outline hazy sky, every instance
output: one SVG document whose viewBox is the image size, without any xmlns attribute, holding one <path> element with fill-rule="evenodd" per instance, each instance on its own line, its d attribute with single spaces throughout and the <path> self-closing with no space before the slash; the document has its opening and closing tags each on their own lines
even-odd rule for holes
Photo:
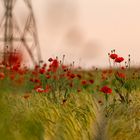
<svg viewBox="0 0 140 140">
<path fill-rule="evenodd" d="M 34 8 L 35 15 L 37 22 L 40 44 L 42 52 L 43 57 L 46 61 L 49 57 L 53 57 L 57 56 L 62 57 L 63 54 L 66 54 L 66 58 L 68 62 L 76 61 L 76 64 L 79 64 L 79 60 L 81 59 L 81 65 L 88 67 L 93 66 L 104 66 L 108 65 L 107 53 L 112 49 L 116 49 L 119 54 L 127 58 L 127 54 L 131 54 L 133 60 L 133 64 L 140 64 L 140 9 L 140 0 L 32 0 Z"/>
</svg>

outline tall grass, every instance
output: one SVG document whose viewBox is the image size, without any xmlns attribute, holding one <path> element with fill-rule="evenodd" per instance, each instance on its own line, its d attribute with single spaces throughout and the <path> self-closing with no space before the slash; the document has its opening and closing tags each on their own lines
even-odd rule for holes
<svg viewBox="0 0 140 140">
<path fill-rule="evenodd" d="M 108 128 L 107 128 L 109 140 L 139 140 L 140 138 L 140 97 L 139 92 L 133 92 L 133 100 L 130 105 L 125 105 L 120 104 L 115 107 L 115 111 L 109 119 L 108 117 Z"/>
<path fill-rule="evenodd" d="M 40 94 L 33 94 L 30 98 L 26 99 L 19 95 L 8 95 L 10 94 L 1 95 L 0 100 L 0 140 L 93 140 L 93 125 L 96 119 L 96 113 L 97 109 L 94 101 L 91 95 L 85 93 L 77 94 L 75 92 L 75 95 L 70 97 L 70 100 L 65 104 L 59 104 L 50 102 L 44 95 Z"/>
</svg>

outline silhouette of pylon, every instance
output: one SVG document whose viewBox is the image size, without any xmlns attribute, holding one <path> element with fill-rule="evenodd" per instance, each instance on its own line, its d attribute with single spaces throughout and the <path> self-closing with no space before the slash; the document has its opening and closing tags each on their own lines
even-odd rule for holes
<svg viewBox="0 0 140 140">
<path fill-rule="evenodd" d="M 28 9 L 28 13 L 25 24 L 23 29 L 21 29 L 16 19 L 16 14 L 17 13 L 13 12 L 15 5 L 18 0 L 1 0 L 4 8 L 4 14 L 0 22 L 0 41 L 2 44 L 0 47 L 1 50 L 2 48 L 3 56 L 3 60 L 5 63 L 8 53 L 10 52 L 14 52 L 17 48 L 20 49 L 22 48 L 26 50 L 28 54 L 31 59 L 31 61 L 33 64 L 37 64 L 39 63 L 41 59 L 41 55 L 38 37 L 36 23 L 33 11 L 31 0 L 22 0 L 27 8 Z"/>
</svg>

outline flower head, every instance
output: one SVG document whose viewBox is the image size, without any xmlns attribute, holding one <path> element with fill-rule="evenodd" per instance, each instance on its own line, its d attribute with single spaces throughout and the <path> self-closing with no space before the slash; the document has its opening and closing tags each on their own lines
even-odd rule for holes
<svg viewBox="0 0 140 140">
<path fill-rule="evenodd" d="M 118 77 L 124 79 L 125 78 L 125 74 L 123 73 L 119 73 L 118 71 L 117 75 Z"/>
<path fill-rule="evenodd" d="M 117 57 L 115 60 L 115 62 L 120 63 L 125 60 L 124 59 L 123 57 Z"/>
<path fill-rule="evenodd" d="M 42 88 L 36 88 L 35 91 L 39 93 L 43 93 L 44 91 L 44 89 Z"/>
<path fill-rule="evenodd" d="M 112 59 L 115 59 L 119 56 L 118 55 L 114 53 L 110 55 L 111 60 Z"/>
<path fill-rule="evenodd" d="M 95 83 L 94 82 L 94 80 L 90 79 L 89 82 L 91 84 Z"/>
<path fill-rule="evenodd" d="M 53 72 L 56 72 L 57 68 L 58 70 L 59 64 L 59 63 L 57 59 L 55 59 L 52 61 L 52 65 L 51 63 L 50 67 Z"/>
<path fill-rule="evenodd" d="M 87 81 L 86 80 L 82 80 L 81 83 L 83 85 L 87 85 Z"/>
<path fill-rule="evenodd" d="M 1 80 L 5 78 L 5 74 L 2 72 L 0 72 L 0 80 Z"/>
<path fill-rule="evenodd" d="M 111 94 L 112 93 L 112 89 L 107 86 L 103 86 L 100 90 L 102 92 L 106 94 Z"/>
</svg>

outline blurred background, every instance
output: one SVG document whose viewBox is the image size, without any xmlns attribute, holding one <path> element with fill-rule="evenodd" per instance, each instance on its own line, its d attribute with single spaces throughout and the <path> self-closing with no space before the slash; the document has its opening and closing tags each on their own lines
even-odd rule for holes
<svg viewBox="0 0 140 140">
<path fill-rule="evenodd" d="M 128 54 L 131 54 L 132 60 L 133 65 L 139 65 L 140 59 L 140 4 L 140 0 L 77 0 L 32 0 L 35 16 L 37 23 L 38 32 L 39 38 L 43 59 L 46 61 L 49 57 L 53 57 L 57 56 L 61 59 L 64 53 L 66 56 L 66 61 L 69 63 L 75 61 L 75 65 L 80 65 L 86 68 L 93 67 L 104 67 L 108 66 L 108 52 L 113 49 L 116 49 L 117 53 L 126 58 Z M 25 14 L 24 9 L 26 8 L 22 2 L 22 0 L 19 0 L 17 4 L 17 9 L 20 11 L 16 14 L 19 14 L 19 22 L 24 22 Z"/>
</svg>

